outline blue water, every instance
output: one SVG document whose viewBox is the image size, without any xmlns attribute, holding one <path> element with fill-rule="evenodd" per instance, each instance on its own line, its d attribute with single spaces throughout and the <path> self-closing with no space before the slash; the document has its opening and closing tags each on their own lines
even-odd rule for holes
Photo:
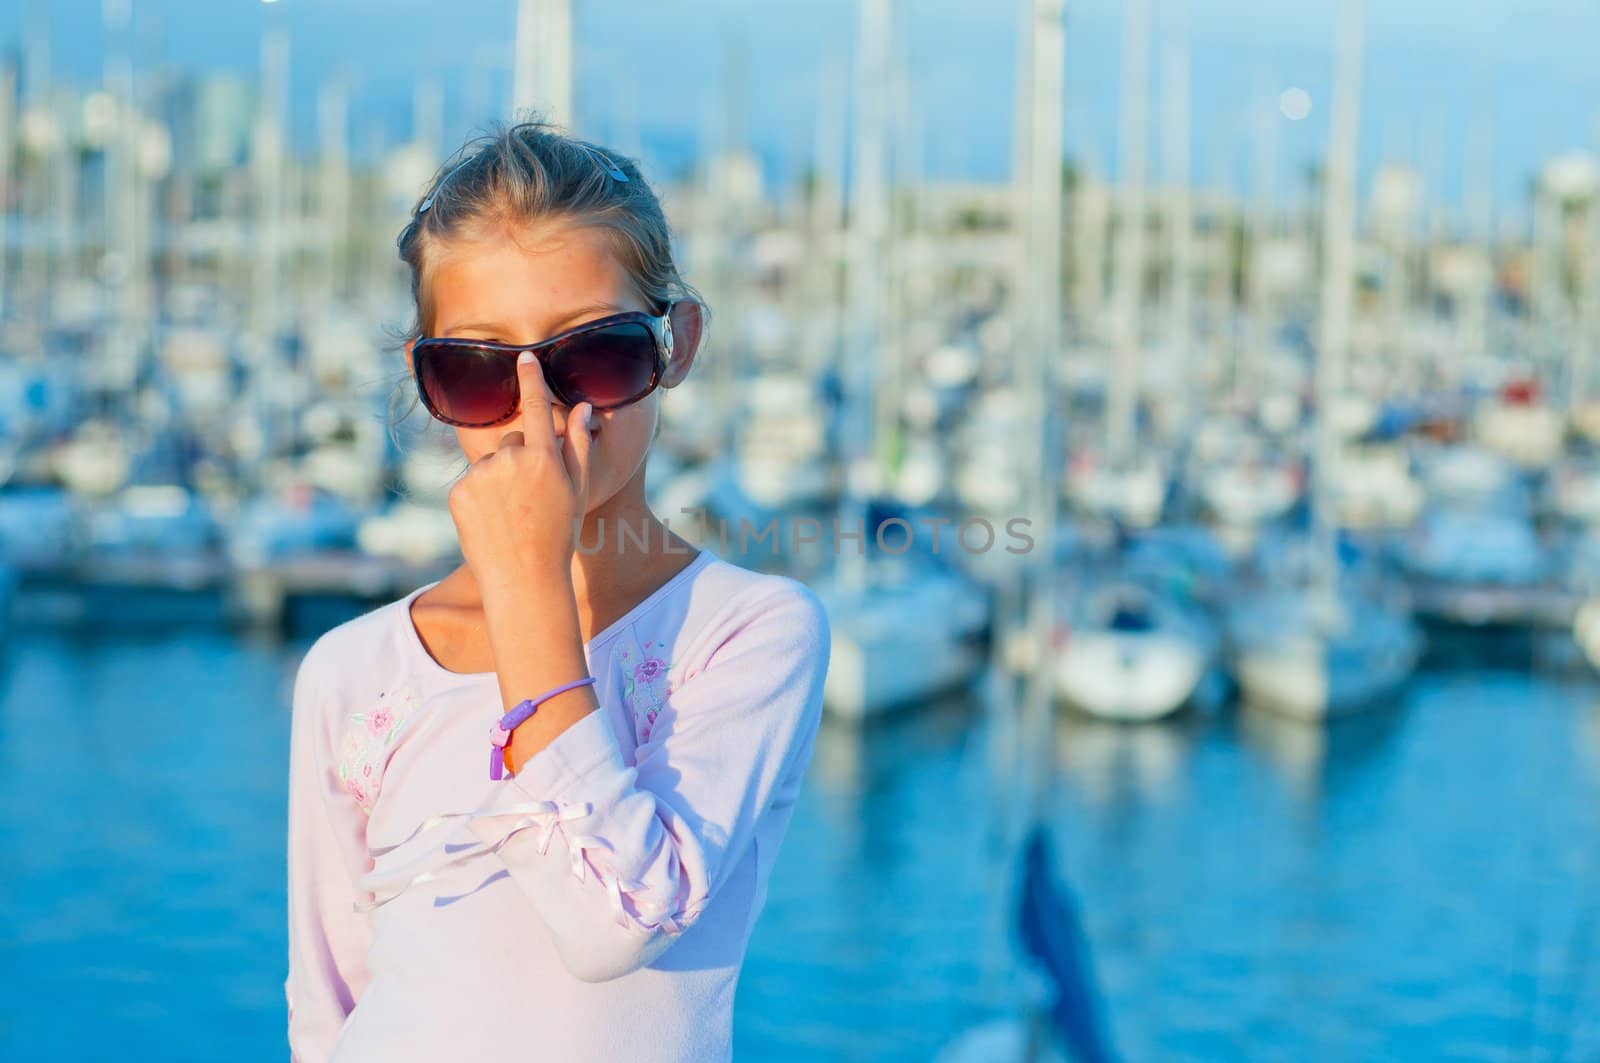
<svg viewBox="0 0 1600 1063">
<path fill-rule="evenodd" d="M 1062 873 L 1079 902 L 1114 1046 L 1124 1059 L 1600 1059 L 1600 688 L 1579 675 L 1455 670 L 1421 676 L 1402 704 L 1323 732 L 1244 712 L 1188 717 L 1163 727 L 1127 728 L 1059 720 L 1049 818 Z M 301 648 L 205 634 L 110 640 L 25 631 L 5 647 L 0 690 L 0 1059 L 283 1059 L 283 824 L 290 679 Z M 1011 775 L 995 758 L 1001 729 L 960 703 L 860 735 L 827 726 L 745 967 L 735 1015 L 739 1059 L 925 1060 L 961 1029 L 1007 1009 L 1017 980 L 1004 932 L 1012 863 L 995 815 L 1012 800 Z"/>
</svg>

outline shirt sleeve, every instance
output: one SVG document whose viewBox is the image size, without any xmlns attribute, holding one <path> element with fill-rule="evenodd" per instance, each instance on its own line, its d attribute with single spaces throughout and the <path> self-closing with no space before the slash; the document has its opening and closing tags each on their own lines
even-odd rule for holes
<svg viewBox="0 0 1600 1063">
<path fill-rule="evenodd" d="M 299 667 L 294 688 L 291 730 L 288 817 L 288 975 L 285 985 L 288 1007 L 288 1036 L 292 1059 L 304 1063 L 327 1059 L 368 979 L 366 957 L 370 936 L 369 915 L 355 911 L 358 877 L 372 866 L 365 841 L 365 812 L 341 787 L 335 770 L 329 723 L 332 714 L 317 676 L 315 646 Z"/>
<path fill-rule="evenodd" d="M 478 840 L 493 848 L 548 928 L 565 966 L 582 981 L 606 981 L 649 964 L 695 921 L 752 844 L 758 823 L 781 786 L 806 770 L 820 720 L 830 632 L 825 612 L 810 588 L 791 580 L 787 589 L 766 596 L 713 648 L 702 667 L 669 692 L 651 734 L 629 765 L 602 710 L 575 723 L 520 768 L 468 822 Z"/>
</svg>

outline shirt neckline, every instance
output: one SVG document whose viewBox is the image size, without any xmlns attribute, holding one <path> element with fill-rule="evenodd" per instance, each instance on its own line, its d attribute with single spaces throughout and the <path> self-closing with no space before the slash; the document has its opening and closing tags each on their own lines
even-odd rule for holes
<svg viewBox="0 0 1600 1063">
<path fill-rule="evenodd" d="M 586 654 L 630 624 L 698 569 L 703 568 L 714 555 L 708 550 L 698 547 L 696 555 L 690 562 L 624 614 L 592 637 L 584 644 Z M 459 672 L 448 669 L 436 660 L 423 642 L 411 616 L 411 604 L 417 597 L 441 581 L 435 580 L 417 588 L 400 600 L 399 605 L 407 645 L 424 660 L 427 668 L 437 674 L 456 680 L 473 680 L 494 679 L 498 673 L 493 671 L 479 672 Z"/>
</svg>

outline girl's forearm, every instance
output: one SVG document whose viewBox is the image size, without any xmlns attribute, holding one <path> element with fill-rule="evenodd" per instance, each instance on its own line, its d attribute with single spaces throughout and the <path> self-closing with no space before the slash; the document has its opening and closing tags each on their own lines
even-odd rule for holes
<svg viewBox="0 0 1600 1063">
<path fill-rule="evenodd" d="M 588 675 L 574 590 L 569 571 L 510 581 L 492 589 L 484 587 L 484 607 L 503 706 L 506 710 L 549 689 Z M 506 767 L 513 773 L 573 724 L 599 707 L 591 684 L 560 693 L 541 704 L 534 716 L 515 729 L 506 748 Z"/>
</svg>

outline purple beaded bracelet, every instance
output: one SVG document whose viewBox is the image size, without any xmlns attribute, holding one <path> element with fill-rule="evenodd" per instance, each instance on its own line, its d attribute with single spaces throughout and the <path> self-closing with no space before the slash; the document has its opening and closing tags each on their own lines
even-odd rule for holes
<svg viewBox="0 0 1600 1063">
<path fill-rule="evenodd" d="M 490 779 L 497 781 L 502 778 L 504 766 L 503 751 L 509 741 L 513 730 L 532 716 L 541 703 L 556 695 L 577 687 L 595 683 L 595 678 L 591 676 L 560 685 L 535 698 L 524 700 L 506 713 L 491 730 L 490 737 L 492 745 L 490 767 Z"/>
</svg>

